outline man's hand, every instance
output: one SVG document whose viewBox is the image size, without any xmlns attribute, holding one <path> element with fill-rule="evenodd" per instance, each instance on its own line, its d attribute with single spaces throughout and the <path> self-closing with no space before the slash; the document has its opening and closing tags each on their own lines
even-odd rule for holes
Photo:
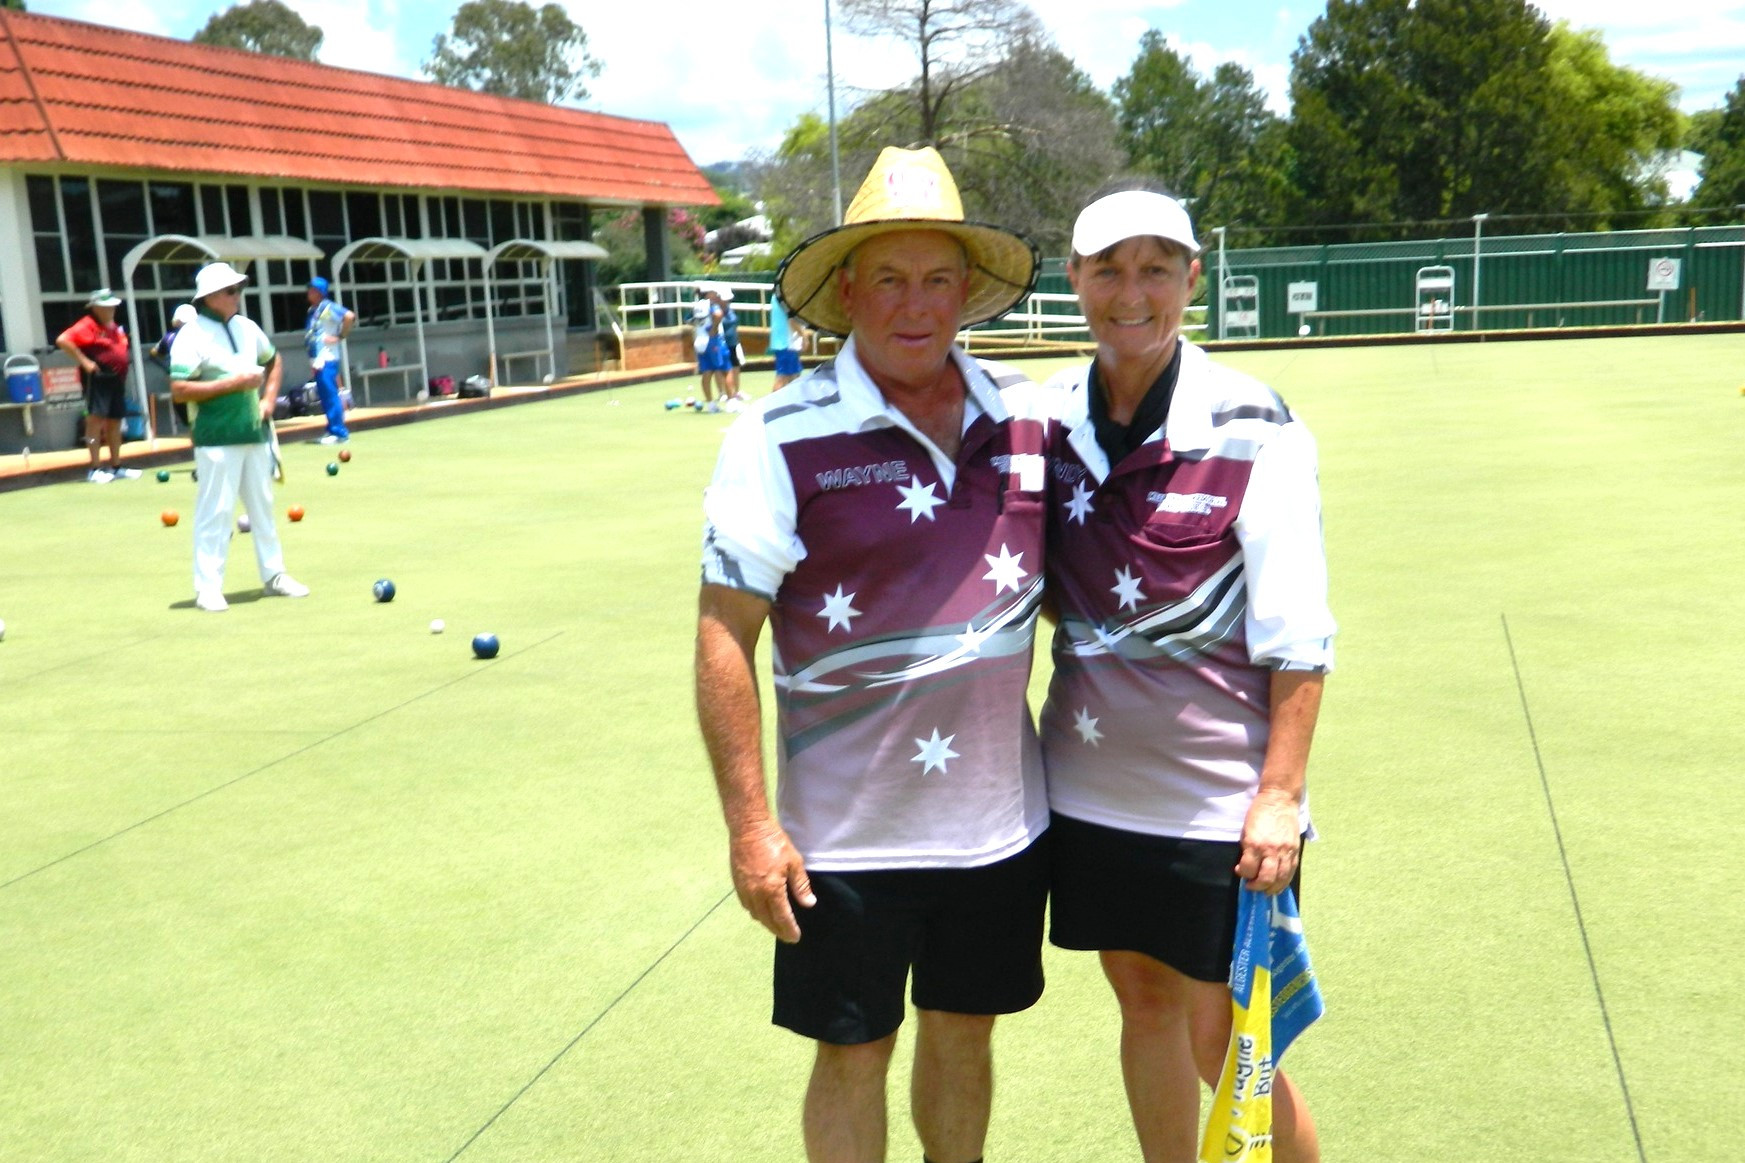
<svg viewBox="0 0 1745 1163">
<path fill-rule="evenodd" d="M 802 859 L 783 830 L 772 822 L 758 829 L 734 836 L 730 845 L 731 871 L 738 899 L 751 916 L 783 942 L 794 943 L 800 939 L 801 932 L 792 907 L 793 902 L 810 909 L 816 902 Z"/>
<path fill-rule="evenodd" d="M 1289 886 L 1298 864 L 1301 844 L 1299 809 L 1295 796 L 1287 792 L 1262 788 L 1251 804 L 1244 823 L 1241 855 L 1235 870 L 1253 889 L 1274 896 Z"/>
</svg>

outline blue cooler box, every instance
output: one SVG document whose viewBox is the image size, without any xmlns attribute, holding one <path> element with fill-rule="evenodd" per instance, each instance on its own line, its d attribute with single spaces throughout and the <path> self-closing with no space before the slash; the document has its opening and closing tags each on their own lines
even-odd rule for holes
<svg viewBox="0 0 1745 1163">
<path fill-rule="evenodd" d="M 43 386 L 39 362 L 32 356 L 28 355 L 9 356 L 4 362 L 4 369 L 10 403 L 20 404 L 41 402 L 43 398 Z"/>
</svg>

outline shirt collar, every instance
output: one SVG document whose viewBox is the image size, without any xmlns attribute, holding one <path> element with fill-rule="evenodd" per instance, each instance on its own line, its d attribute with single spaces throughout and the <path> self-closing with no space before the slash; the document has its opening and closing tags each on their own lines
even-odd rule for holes
<svg viewBox="0 0 1745 1163">
<path fill-rule="evenodd" d="M 844 404 L 851 407 L 858 427 L 864 429 L 875 422 L 912 427 L 899 410 L 891 407 L 860 361 L 855 338 L 850 334 L 835 362 L 838 372 L 838 387 Z M 1010 418 L 998 388 L 978 362 L 953 343 L 947 356 L 957 365 L 966 389 L 966 406 L 963 426 L 966 431 L 977 415 L 985 414 L 997 422 Z"/>
</svg>

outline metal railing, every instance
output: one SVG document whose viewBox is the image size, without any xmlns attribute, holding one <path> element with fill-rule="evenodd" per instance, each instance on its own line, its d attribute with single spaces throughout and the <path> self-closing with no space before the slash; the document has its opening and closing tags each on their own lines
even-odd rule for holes
<svg viewBox="0 0 1745 1163">
<path fill-rule="evenodd" d="M 1075 294 L 1039 291 L 1030 293 L 1014 310 L 997 319 L 960 333 L 960 340 L 966 343 L 994 339 L 1004 342 L 1089 342 L 1089 334 Z M 697 298 L 697 280 L 625 283 L 617 287 L 616 315 L 626 333 L 689 324 L 691 307 Z M 733 306 L 743 325 L 768 326 L 773 283 L 707 280 L 733 290 Z M 1207 330 L 1205 306 L 1190 306 L 1182 331 L 1197 334 Z"/>
</svg>

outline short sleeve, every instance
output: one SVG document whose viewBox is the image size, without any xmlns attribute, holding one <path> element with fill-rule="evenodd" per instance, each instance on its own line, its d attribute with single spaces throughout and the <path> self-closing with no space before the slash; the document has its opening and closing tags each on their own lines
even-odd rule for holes
<svg viewBox="0 0 1745 1163">
<path fill-rule="evenodd" d="M 714 475 L 704 495 L 705 522 L 702 582 L 751 592 L 773 602 L 786 575 L 805 557 L 805 549 L 796 532 L 797 510 L 792 478 L 771 439 L 761 411 L 743 413 L 725 433 Z"/>
<path fill-rule="evenodd" d="M 260 366 L 265 367 L 271 363 L 277 354 L 276 349 L 264 331 L 257 325 L 253 325 L 253 339 L 256 349 L 256 361 Z"/>
<path fill-rule="evenodd" d="M 1327 602 L 1328 575 L 1324 548 L 1314 440 L 1305 425 L 1293 419 L 1263 445 L 1254 463 L 1235 530 L 1244 552 L 1247 593 L 1246 629 L 1251 661 L 1275 669 L 1331 671 L 1336 624 Z"/>
<path fill-rule="evenodd" d="M 198 379 L 205 363 L 205 357 L 202 348 L 198 328 L 191 325 L 182 328 L 175 336 L 170 349 L 170 376 L 172 380 L 191 381 Z"/>
</svg>

